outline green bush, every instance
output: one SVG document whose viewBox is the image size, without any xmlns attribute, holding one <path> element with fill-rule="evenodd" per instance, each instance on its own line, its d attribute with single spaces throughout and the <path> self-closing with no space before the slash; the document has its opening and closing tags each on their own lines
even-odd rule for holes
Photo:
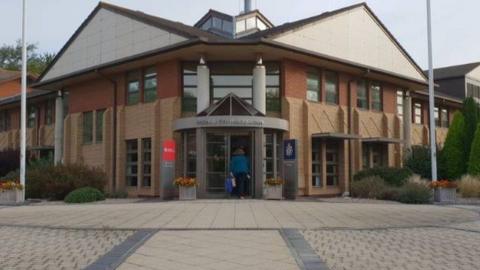
<svg viewBox="0 0 480 270">
<path fill-rule="evenodd" d="M 84 203 L 105 200 L 105 197 L 103 193 L 99 190 L 95 188 L 89 187 L 84 187 L 82 188 L 76 189 L 68 194 L 65 198 L 64 201 L 67 203 Z"/>
<path fill-rule="evenodd" d="M 385 181 L 381 177 L 377 176 L 370 176 L 360 179 L 362 180 L 355 181 L 351 183 L 351 193 L 353 197 L 365 198 L 374 199 L 383 199 L 387 188 Z"/>
<path fill-rule="evenodd" d="M 408 182 L 398 189 L 395 200 L 403 203 L 414 204 L 422 204 L 431 202 L 432 196 L 432 190 L 425 185 L 418 183 L 412 182 Z"/>
<path fill-rule="evenodd" d="M 465 138 L 464 134 L 465 126 L 465 120 L 463 114 L 460 112 L 456 112 L 453 119 L 452 123 L 450 127 L 445 141 L 444 146 L 440 154 L 439 162 L 443 173 L 445 178 L 450 179 L 456 179 L 462 176 L 466 172 L 465 147 Z"/>
<path fill-rule="evenodd" d="M 479 109 L 477 104 L 475 100 L 471 97 L 464 99 L 463 108 L 463 114 L 465 122 L 464 133 L 465 161 L 469 160 L 470 153 L 470 149 L 474 138 L 478 123 L 479 119 Z"/>
<path fill-rule="evenodd" d="M 402 186 L 406 181 L 413 173 L 407 168 L 373 168 L 371 169 L 367 169 L 359 172 L 354 175 L 354 181 L 359 181 L 367 177 L 374 176 L 378 176 L 384 180 L 387 185 L 394 186 Z"/>
<path fill-rule="evenodd" d="M 479 124 L 475 133 L 475 136 L 471 146 L 470 155 L 468 163 L 468 173 L 472 175 L 480 175 L 480 124 Z"/>
<path fill-rule="evenodd" d="M 106 192 L 106 197 L 109 198 L 126 198 L 128 197 L 128 193 L 125 191 L 115 191 L 117 192 L 107 193 Z"/>
<path fill-rule="evenodd" d="M 69 164 L 67 165 L 46 165 L 33 168 L 27 171 L 26 194 L 27 198 L 38 198 L 58 200 L 63 200 L 67 194 L 76 189 L 84 187 L 93 187 L 103 192 L 107 179 L 107 177 L 103 171 L 99 169 L 80 164 Z"/>
<path fill-rule="evenodd" d="M 404 166 L 409 169 L 414 173 L 419 175 L 423 178 L 431 179 L 431 153 L 430 148 L 426 146 L 417 145 L 411 147 L 411 148 L 406 155 L 404 162 Z"/>
</svg>

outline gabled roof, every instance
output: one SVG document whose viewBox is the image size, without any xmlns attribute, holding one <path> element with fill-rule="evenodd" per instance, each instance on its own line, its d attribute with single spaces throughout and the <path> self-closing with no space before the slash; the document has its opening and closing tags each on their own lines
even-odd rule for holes
<svg viewBox="0 0 480 270">
<path fill-rule="evenodd" d="M 480 62 L 473 62 L 475 63 L 470 63 L 466 64 L 451 66 L 439 68 L 434 69 L 434 78 L 435 80 L 452 78 L 463 77 L 476 68 L 480 66 Z M 428 75 L 428 69 L 423 72 L 427 75 Z"/>
<path fill-rule="evenodd" d="M 209 9 L 209 11 L 197 21 L 193 26 L 199 28 L 209 17 L 213 16 L 227 20 L 232 21 L 233 21 L 233 16 L 230 15 L 213 9 Z"/>
<path fill-rule="evenodd" d="M 7 81 L 15 80 L 16 79 L 21 78 L 21 71 L 16 71 L 8 70 L 0 68 L 0 83 Z M 37 77 L 31 74 L 29 74 L 26 76 L 30 79 L 35 80 L 36 78 Z"/>
<path fill-rule="evenodd" d="M 266 116 L 260 112 L 254 107 L 250 104 L 233 93 L 229 93 L 223 98 L 214 104 L 213 104 L 206 109 L 196 115 L 198 116 L 202 116 L 223 115 L 237 115 L 260 116 Z"/>
<path fill-rule="evenodd" d="M 82 23 L 80 26 L 69 39 L 52 61 L 42 73 L 37 80 L 41 81 L 44 77 L 61 57 L 71 44 L 82 31 L 99 11 L 99 10 L 104 9 L 115 13 L 152 26 L 160 28 L 190 39 L 197 39 L 209 41 L 218 41 L 223 39 L 220 36 L 204 31 L 195 27 L 189 26 L 179 22 L 176 22 L 154 16 L 138 11 L 132 10 L 103 2 L 100 2 L 96 7 Z"/>
</svg>

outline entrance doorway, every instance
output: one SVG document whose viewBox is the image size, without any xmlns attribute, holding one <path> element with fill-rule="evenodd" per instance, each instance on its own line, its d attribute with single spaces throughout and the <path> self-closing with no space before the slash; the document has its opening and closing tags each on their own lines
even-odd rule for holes
<svg viewBox="0 0 480 270">
<path fill-rule="evenodd" d="M 206 141 L 207 150 L 206 163 L 206 191 L 211 194 L 224 194 L 225 192 L 224 186 L 225 180 L 229 174 L 230 170 L 229 165 L 232 154 L 238 147 L 243 147 L 246 155 L 249 161 L 250 177 L 247 186 L 248 195 L 253 196 L 255 183 L 254 174 L 254 168 L 253 164 L 254 150 L 253 133 L 251 132 L 234 133 L 216 132 L 207 132 Z"/>
</svg>

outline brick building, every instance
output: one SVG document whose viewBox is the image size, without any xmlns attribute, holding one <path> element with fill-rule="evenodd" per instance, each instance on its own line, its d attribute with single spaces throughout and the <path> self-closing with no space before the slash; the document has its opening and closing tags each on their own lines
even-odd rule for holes
<svg viewBox="0 0 480 270">
<path fill-rule="evenodd" d="M 67 163 L 79 162 L 103 168 L 109 177 L 108 190 L 127 190 L 130 196 L 159 196 L 166 199 L 174 187 L 162 175 L 162 143 L 173 138 L 176 144 L 175 176 L 195 176 L 199 182 L 198 197 L 211 198 L 224 196 L 224 181 L 233 148 L 244 146 L 251 161 L 252 177 L 249 191 L 253 197 L 262 198 L 265 178 L 284 176 L 283 141 L 296 138 L 298 166 L 294 182 L 298 195 L 337 195 L 348 191 L 349 178 L 363 168 L 382 166 L 402 166 L 403 153 L 411 144 L 428 144 L 428 97 L 426 93 L 427 81 L 422 71 L 366 4 L 362 3 L 276 27 L 259 11 L 246 8 L 242 14 L 234 16 L 211 10 L 194 25 L 190 26 L 101 2 L 68 41 L 34 86 L 55 95 L 55 141 L 55 159 Z M 438 124 L 436 141 L 443 143 L 452 114 L 462 104 L 457 99 L 440 95 L 436 99 Z M 12 126 L 5 132 L 0 132 L 0 144 L 12 132 L 18 132 L 18 126 Z M 0 112 L 7 108 L 0 104 Z"/>
</svg>

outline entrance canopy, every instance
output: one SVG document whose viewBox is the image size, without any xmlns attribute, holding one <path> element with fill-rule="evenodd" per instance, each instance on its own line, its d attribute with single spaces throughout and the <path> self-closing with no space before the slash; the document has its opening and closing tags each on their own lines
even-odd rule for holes
<svg viewBox="0 0 480 270">
<path fill-rule="evenodd" d="M 288 131 L 288 121 L 280 118 L 267 117 L 247 102 L 231 92 L 222 99 L 201 112 L 195 117 L 183 118 L 179 119 L 174 122 L 174 131 L 189 129 L 213 127 L 234 127 L 257 128 L 264 128 Z"/>
</svg>

